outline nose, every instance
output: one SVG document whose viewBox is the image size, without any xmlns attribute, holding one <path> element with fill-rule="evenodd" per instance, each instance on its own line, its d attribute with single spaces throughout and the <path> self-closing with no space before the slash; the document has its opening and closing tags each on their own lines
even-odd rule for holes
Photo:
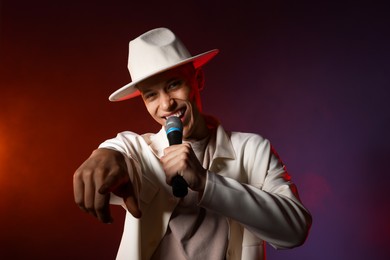
<svg viewBox="0 0 390 260">
<path fill-rule="evenodd" d="M 160 105 L 162 109 L 166 111 L 170 111 L 174 109 L 175 103 L 174 99 L 169 95 L 169 94 L 165 93 L 161 95 Z"/>
</svg>

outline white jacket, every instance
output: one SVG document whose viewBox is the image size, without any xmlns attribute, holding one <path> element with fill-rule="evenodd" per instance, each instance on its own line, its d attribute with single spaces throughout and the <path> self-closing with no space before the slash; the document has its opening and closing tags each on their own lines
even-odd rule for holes
<svg viewBox="0 0 390 260">
<path fill-rule="evenodd" d="M 311 216 L 301 203 L 298 196 L 296 187 L 291 181 L 285 167 L 272 148 L 269 141 L 256 134 L 240 133 L 236 132 L 226 133 L 222 126 L 218 126 L 215 142 L 208 145 L 215 145 L 215 153 L 210 162 L 205 190 L 199 206 L 219 213 L 229 218 L 229 245 L 226 258 L 230 260 L 242 259 L 246 260 L 265 259 L 264 240 L 276 248 L 290 248 L 301 245 L 306 239 L 311 223 Z M 168 144 L 164 128 L 156 134 L 139 135 L 131 132 L 121 132 L 114 138 L 106 141 L 98 147 L 114 149 L 126 155 L 129 172 L 135 172 L 130 176 L 140 199 L 140 205 L 143 215 L 141 219 L 137 219 L 127 212 L 125 222 L 123 235 L 117 256 L 117 260 L 147 260 L 151 257 L 165 233 L 172 212 L 178 201 L 172 194 L 171 187 L 166 184 L 165 175 L 159 160 Z M 122 204 L 121 199 L 112 197 L 111 203 Z"/>
</svg>

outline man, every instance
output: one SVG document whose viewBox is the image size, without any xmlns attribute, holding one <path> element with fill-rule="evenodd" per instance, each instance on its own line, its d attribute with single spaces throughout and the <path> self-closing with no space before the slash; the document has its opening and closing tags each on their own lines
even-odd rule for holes
<svg viewBox="0 0 390 260">
<path fill-rule="evenodd" d="M 165 28 L 158 28 L 147 32 L 130 42 L 128 66 L 132 81 L 109 96 L 110 101 L 121 101 L 141 95 L 149 114 L 163 127 L 158 133 L 140 135 L 130 132 L 119 133 L 115 138 L 103 142 L 77 170 L 74 175 L 74 197 L 80 208 L 96 217 L 104 223 L 110 223 L 109 202 L 120 204 L 127 210 L 124 231 L 117 259 L 264 259 L 264 241 L 278 248 L 290 248 L 304 244 L 311 224 L 311 216 L 300 202 L 295 185 L 291 181 L 286 169 L 267 140 L 256 134 L 226 132 L 215 118 L 202 113 L 200 93 L 204 85 L 204 78 L 201 67 L 215 56 L 219 50 L 214 50 L 192 57 L 174 33 Z M 169 117 L 178 117 L 183 124 L 183 143 L 169 146 L 165 126 Z M 182 176 L 188 185 L 189 190 L 186 196 L 179 198 L 172 195 L 172 179 L 178 175 Z"/>
</svg>

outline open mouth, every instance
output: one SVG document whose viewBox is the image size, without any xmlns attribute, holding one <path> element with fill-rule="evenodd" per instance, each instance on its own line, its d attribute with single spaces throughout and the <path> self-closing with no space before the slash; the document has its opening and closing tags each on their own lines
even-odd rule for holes
<svg viewBox="0 0 390 260">
<path fill-rule="evenodd" d="M 179 117 L 179 118 L 183 117 L 183 116 L 185 112 L 186 108 L 183 108 L 170 115 L 165 117 L 167 120 L 167 118 L 175 116 L 175 117 Z"/>
</svg>

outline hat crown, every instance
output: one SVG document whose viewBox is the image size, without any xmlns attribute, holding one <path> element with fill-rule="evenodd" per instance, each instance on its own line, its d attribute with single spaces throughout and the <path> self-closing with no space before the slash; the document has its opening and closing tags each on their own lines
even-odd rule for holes
<svg viewBox="0 0 390 260">
<path fill-rule="evenodd" d="M 149 31 L 129 42 L 128 68 L 132 81 L 114 92 L 109 97 L 109 101 L 121 101 L 141 95 L 136 86 L 137 84 L 142 81 L 157 74 L 191 62 L 195 69 L 196 69 L 202 66 L 212 59 L 220 50 L 215 49 L 193 56 L 189 52 L 181 41 L 173 32 L 166 28 L 158 28 Z"/>
<path fill-rule="evenodd" d="M 133 40 L 129 44 L 128 69 L 133 82 L 153 73 L 174 65 L 192 56 L 177 36 L 167 28 L 157 28 L 145 33 Z"/>
</svg>

